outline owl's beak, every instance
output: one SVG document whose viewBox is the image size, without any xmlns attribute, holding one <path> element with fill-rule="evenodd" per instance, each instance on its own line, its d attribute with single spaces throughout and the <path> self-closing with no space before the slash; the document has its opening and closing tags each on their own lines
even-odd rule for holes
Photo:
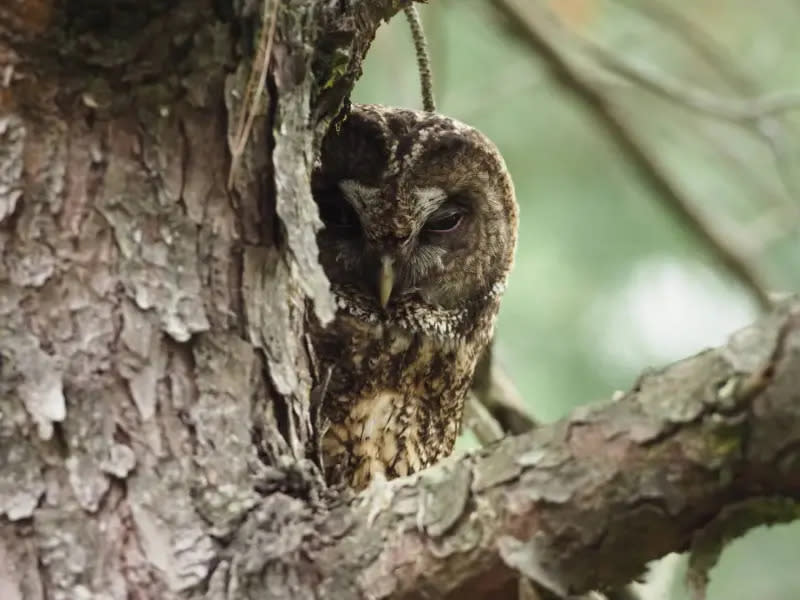
<svg viewBox="0 0 800 600">
<path fill-rule="evenodd" d="M 380 304 L 382 308 L 386 308 L 394 285 L 395 277 L 392 258 L 388 256 L 384 255 L 381 259 L 378 280 L 378 291 Z"/>
</svg>

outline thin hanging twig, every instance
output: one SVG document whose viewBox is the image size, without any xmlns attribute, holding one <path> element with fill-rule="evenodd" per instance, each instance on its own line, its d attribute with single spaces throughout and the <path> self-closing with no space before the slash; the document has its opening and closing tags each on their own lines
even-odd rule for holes
<svg viewBox="0 0 800 600">
<path fill-rule="evenodd" d="M 436 112 L 433 90 L 432 73 L 429 55 L 426 41 L 419 13 L 414 5 L 412 3 L 404 9 L 410 27 L 415 48 L 420 79 L 422 96 L 424 110 L 428 112 Z"/>
</svg>

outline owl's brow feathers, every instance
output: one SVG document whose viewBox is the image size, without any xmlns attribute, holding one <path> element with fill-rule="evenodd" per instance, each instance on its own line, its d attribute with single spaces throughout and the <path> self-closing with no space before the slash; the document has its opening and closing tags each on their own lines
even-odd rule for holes
<svg viewBox="0 0 800 600">
<path fill-rule="evenodd" d="M 387 223 L 385 203 L 381 202 L 384 191 L 382 187 L 368 186 L 352 179 L 344 179 L 337 183 L 344 196 L 362 218 L 369 218 L 371 222 L 363 224 L 371 226 L 364 228 L 366 232 L 373 233 L 377 230 L 390 229 L 399 237 L 413 235 L 419 231 L 428 217 L 432 214 L 448 199 L 449 195 L 443 188 L 436 186 L 417 187 L 409 191 L 414 200 L 401 223 L 396 218 Z"/>
</svg>

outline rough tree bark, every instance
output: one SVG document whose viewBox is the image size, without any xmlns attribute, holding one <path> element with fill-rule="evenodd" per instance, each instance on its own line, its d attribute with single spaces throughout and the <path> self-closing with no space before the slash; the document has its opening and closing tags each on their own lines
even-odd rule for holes
<svg viewBox="0 0 800 600">
<path fill-rule="evenodd" d="M 263 14 L 260 2 L 173 0 L 147 2 L 24 0 L 0 4 L 0 350 L 2 356 L 0 436 L 0 565 L 7 598 L 172 597 L 206 588 L 209 598 L 236 581 L 215 568 L 240 524 L 272 488 L 318 494 L 319 480 L 305 455 L 311 438 L 309 411 L 310 366 L 302 333 L 307 301 L 324 320 L 333 310 L 326 281 L 316 260 L 316 214 L 308 184 L 316 143 L 359 73 L 360 63 L 379 23 L 403 7 L 399 2 L 281 1 L 266 100 L 251 130 L 249 146 L 228 191 L 229 141 L 236 126 Z M 289 495 L 275 495 L 270 506 L 276 521 L 290 518 L 296 501 Z M 282 549 L 264 544 L 264 558 Z"/>
<path fill-rule="evenodd" d="M 374 486 L 359 497 L 337 496 L 324 488 L 313 460 L 314 437 L 309 398 L 313 368 L 303 337 L 306 309 L 328 317 L 333 308 L 313 243 L 317 219 L 307 184 L 317 142 L 352 87 L 378 23 L 404 6 L 397 0 L 282 0 L 265 101 L 229 190 L 230 140 L 237 120 L 263 11 L 257 2 L 177 0 L 57 2 L 53 0 L 16 0 L 0 8 L 0 599 L 199 599 L 444 597 L 460 591 L 476 598 L 511 588 L 516 569 L 550 588 L 580 590 L 623 582 L 655 556 L 684 547 L 724 508 L 767 495 L 800 498 L 800 325 L 791 305 L 733 340 L 731 344 L 646 377 L 626 398 L 408 479 Z M 753 523 L 775 516 L 756 507 Z"/>
</svg>

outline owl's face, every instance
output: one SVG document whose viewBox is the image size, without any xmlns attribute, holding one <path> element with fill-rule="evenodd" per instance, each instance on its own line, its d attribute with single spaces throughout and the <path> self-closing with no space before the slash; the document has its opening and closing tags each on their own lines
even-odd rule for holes
<svg viewBox="0 0 800 600">
<path fill-rule="evenodd" d="M 517 207 L 510 179 L 497 149 L 478 131 L 440 115 L 369 105 L 354 105 L 352 111 L 338 129 L 332 127 L 323 142 L 320 165 L 311 184 L 323 226 L 318 235 L 320 260 L 336 293 L 356 296 L 377 315 L 390 316 L 392 312 L 411 304 L 443 310 L 458 310 L 480 303 L 503 286 L 512 262 L 516 239 Z"/>
</svg>

